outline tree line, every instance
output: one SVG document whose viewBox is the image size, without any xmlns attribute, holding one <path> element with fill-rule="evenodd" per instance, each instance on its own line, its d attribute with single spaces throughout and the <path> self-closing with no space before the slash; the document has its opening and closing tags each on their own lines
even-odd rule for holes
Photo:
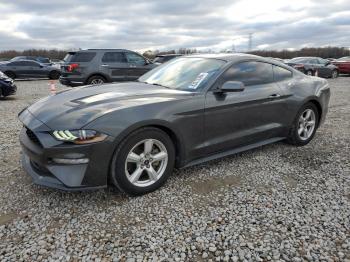
<svg viewBox="0 0 350 262">
<path fill-rule="evenodd" d="M 317 47 L 319 48 L 313 47 L 315 48 L 303 48 L 299 50 L 283 50 L 279 51 L 273 50 L 258 50 L 250 52 L 249 53 L 265 57 L 274 57 L 284 59 L 288 59 L 296 57 L 309 56 L 327 58 L 338 58 L 346 56 L 350 56 L 350 50 L 349 48 L 341 47 Z"/>
<path fill-rule="evenodd" d="M 24 51 L 10 50 L 0 51 L 0 58 L 1 60 L 5 60 L 10 59 L 17 56 L 36 56 L 47 57 L 51 59 L 63 59 L 67 53 L 68 52 L 72 50 L 60 50 L 54 49 L 48 50 L 50 49 L 29 49 Z"/>
<path fill-rule="evenodd" d="M 345 56 L 350 56 L 350 49 L 343 47 L 321 47 L 303 48 L 299 50 L 255 50 L 248 53 L 268 57 L 273 57 L 285 59 L 288 59 L 301 56 L 313 56 L 325 58 L 339 58 Z M 16 56 L 38 56 L 47 57 L 51 59 L 63 59 L 67 53 L 73 50 L 43 49 L 29 49 L 24 51 L 10 50 L 0 51 L 0 60 L 5 60 L 10 59 Z M 175 50 L 175 49 L 166 51 L 152 50 L 148 50 L 142 54 L 148 58 L 153 59 L 156 55 L 161 54 L 189 54 L 196 53 L 204 51 L 198 51 L 194 48 L 182 48 Z M 231 51 L 224 50 L 221 52 L 229 52 Z M 204 52 L 211 52 L 211 50 L 207 50 L 209 51 Z"/>
</svg>

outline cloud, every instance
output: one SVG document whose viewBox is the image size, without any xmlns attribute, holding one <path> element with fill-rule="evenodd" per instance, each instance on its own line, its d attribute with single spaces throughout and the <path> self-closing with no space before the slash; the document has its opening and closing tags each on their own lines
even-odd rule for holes
<svg viewBox="0 0 350 262">
<path fill-rule="evenodd" d="M 81 0 L 71 1 L 13 0 L 6 3 L 0 3 L 0 50 L 38 48 L 127 48 L 141 51 L 149 49 L 157 49 L 164 50 L 184 47 L 204 49 L 223 49 L 230 48 L 234 45 L 237 50 L 246 51 L 248 44 L 248 34 L 253 32 L 253 48 L 265 49 L 300 48 L 308 45 L 319 46 L 329 45 L 336 46 L 346 46 L 350 37 L 350 2 L 346 0 L 323 1 L 309 0 L 280 1 L 268 0 L 261 1 L 253 0 L 203 0 L 199 2 L 195 0 L 180 0 L 174 1 L 152 0 L 111 0 L 103 1 Z"/>
</svg>

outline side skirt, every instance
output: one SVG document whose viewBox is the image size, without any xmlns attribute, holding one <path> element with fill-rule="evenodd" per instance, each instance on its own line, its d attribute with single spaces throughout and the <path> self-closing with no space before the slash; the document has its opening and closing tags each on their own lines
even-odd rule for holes
<svg viewBox="0 0 350 262">
<path fill-rule="evenodd" d="M 276 138 L 271 138 L 263 141 L 248 145 L 241 147 L 236 148 L 226 151 L 214 154 L 207 157 L 202 158 L 191 161 L 181 168 L 184 168 L 200 164 L 209 161 L 228 156 L 234 154 L 242 152 L 259 147 L 269 144 L 277 142 L 285 139 L 285 137 L 274 137 Z"/>
</svg>

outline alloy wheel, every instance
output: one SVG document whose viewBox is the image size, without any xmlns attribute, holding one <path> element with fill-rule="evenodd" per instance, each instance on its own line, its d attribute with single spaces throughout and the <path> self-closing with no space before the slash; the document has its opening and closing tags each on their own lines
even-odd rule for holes
<svg viewBox="0 0 350 262">
<path fill-rule="evenodd" d="M 305 110 L 301 115 L 298 122 L 298 134 L 300 139 L 304 141 L 309 139 L 312 135 L 314 131 L 316 123 L 316 119 L 315 112 L 311 109 L 309 108 Z"/>
<path fill-rule="evenodd" d="M 126 159 L 125 164 L 125 173 L 129 181 L 134 185 L 140 187 L 144 187 L 152 185 L 162 177 L 166 169 L 168 161 L 168 154 L 166 148 L 164 144 L 158 140 L 154 139 L 145 139 L 135 145 L 129 152 Z"/>
<path fill-rule="evenodd" d="M 104 84 L 104 81 L 101 79 L 93 79 L 91 82 L 92 85 L 99 85 Z"/>
</svg>

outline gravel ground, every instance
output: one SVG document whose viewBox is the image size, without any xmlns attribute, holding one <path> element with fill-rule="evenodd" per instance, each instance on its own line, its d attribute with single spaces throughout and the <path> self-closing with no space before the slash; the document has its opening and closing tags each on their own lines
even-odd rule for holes
<svg viewBox="0 0 350 262">
<path fill-rule="evenodd" d="M 0 162 L 0 261 L 52 261 L 56 260 L 75 261 L 85 260 L 106 261 L 304 261 L 350 261 L 350 77 L 342 77 L 335 80 L 329 80 L 332 90 L 329 113 L 325 124 L 319 129 L 315 138 L 308 146 L 297 148 L 281 143 L 270 145 L 202 165 L 177 171 L 162 189 L 142 197 L 128 197 L 111 189 L 80 193 L 66 193 L 33 185 L 30 179 L 23 171 L 19 163 L 20 151 L 18 135 L 21 126 L 16 114 L 23 108 L 37 99 L 49 94 L 48 81 L 18 81 L 18 95 L 0 101 Z"/>
</svg>

